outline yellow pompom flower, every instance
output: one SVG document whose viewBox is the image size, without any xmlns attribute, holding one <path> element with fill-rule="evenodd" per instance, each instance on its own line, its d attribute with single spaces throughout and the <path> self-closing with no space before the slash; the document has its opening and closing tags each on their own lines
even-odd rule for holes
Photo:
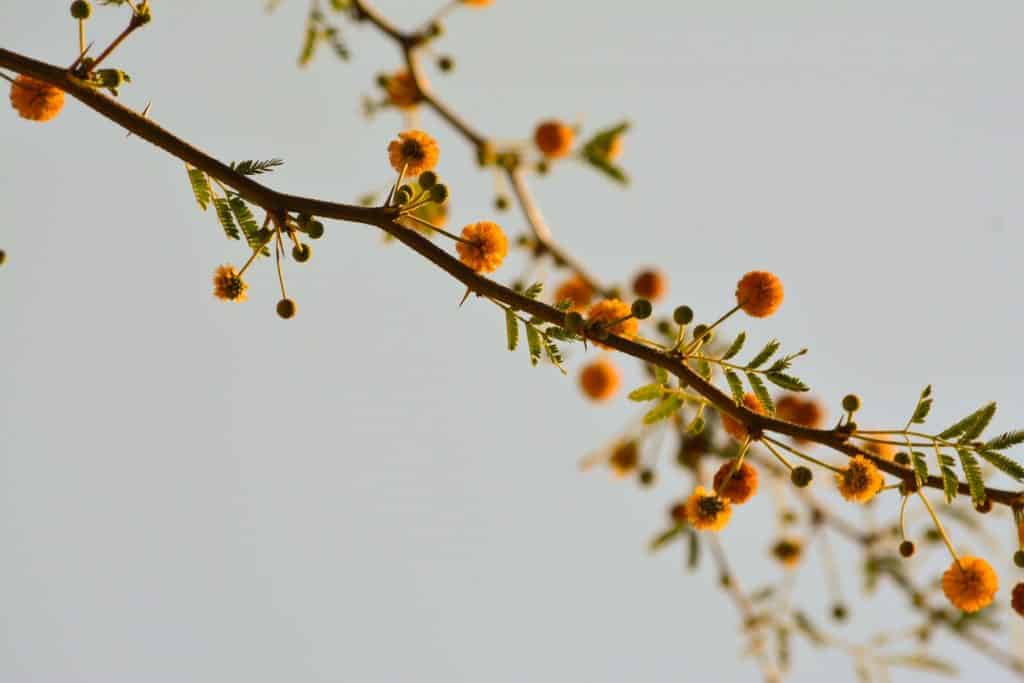
<svg viewBox="0 0 1024 683">
<path fill-rule="evenodd" d="M 784 296 L 783 286 L 780 279 L 772 273 L 765 271 L 752 271 L 745 274 L 738 283 L 736 291 L 737 303 L 744 312 L 751 316 L 761 318 L 770 316 L 781 306 Z"/>
<path fill-rule="evenodd" d="M 589 326 L 600 324 L 608 333 L 628 338 L 634 337 L 638 330 L 638 321 L 631 317 L 631 307 L 619 299 L 606 299 L 592 305 L 589 310 L 587 318 Z M 611 348 L 597 341 L 593 341 L 595 345 L 602 348 Z"/>
<path fill-rule="evenodd" d="M 720 414 L 723 429 L 731 436 L 738 441 L 744 441 L 749 435 L 745 425 L 735 418 L 723 412 Z M 758 414 L 765 414 L 765 410 L 760 401 L 754 394 L 749 392 L 743 396 L 743 403 L 746 408 Z"/>
<path fill-rule="evenodd" d="M 433 138 L 421 130 L 410 130 L 399 133 L 398 138 L 390 142 L 388 147 L 389 161 L 396 172 L 402 172 L 404 167 L 406 175 L 415 176 L 432 169 L 436 166 L 439 156 L 439 146 Z"/>
<path fill-rule="evenodd" d="M 25 75 L 20 75 L 11 83 L 10 100 L 12 105 L 22 118 L 40 122 L 46 122 L 56 117 L 64 106 L 65 93 L 56 87 Z"/>
<path fill-rule="evenodd" d="M 895 457 L 896 449 L 894 445 L 886 443 L 868 442 L 859 445 L 864 451 L 887 461 L 893 461 Z"/>
<path fill-rule="evenodd" d="M 730 503 L 726 500 L 700 486 L 698 486 L 692 495 L 686 501 L 686 519 L 691 526 L 700 531 L 720 531 L 727 525 L 731 517 L 732 512 Z"/>
<path fill-rule="evenodd" d="M 248 286 L 242 279 L 233 266 L 229 264 L 225 264 L 218 267 L 215 271 L 213 279 L 214 289 L 214 296 L 222 300 L 227 301 L 242 302 L 246 300 L 246 293 Z"/>
<path fill-rule="evenodd" d="M 757 470 L 750 463 L 743 462 L 733 473 L 734 461 L 727 461 L 720 466 L 713 479 L 714 490 L 719 491 L 719 495 L 733 504 L 740 505 L 747 502 L 754 496 L 758 489 L 759 477 Z M 726 477 L 730 478 L 726 484 Z"/>
<path fill-rule="evenodd" d="M 998 575 L 984 559 L 971 556 L 963 556 L 958 561 L 954 561 L 942 577 L 942 589 L 948 600 L 956 607 L 966 612 L 975 612 L 991 604 L 998 589 Z"/>
<path fill-rule="evenodd" d="M 856 456 L 851 458 L 846 468 L 836 476 L 839 492 L 848 501 L 860 503 L 865 503 L 871 500 L 883 487 L 884 481 L 881 473 L 872 461 L 862 456 Z"/>
<path fill-rule="evenodd" d="M 388 98 L 389 103 L 400 109 L 414 109 L 420 99 L 420 93 L 412 76 L 407 70 L 400 70 L 387 77 L 384 85 Z"/>
<path fill-rule="evenodd" d="M 593 289 L 578 275 L 573 275 L 556 289 L 554 296 L 554 301 L 556 304 L 566 300 L 573 301 L 569 311 L 579 311 L 584 309 L 590 302 L 593 296 Z"/>
<path fill-rule="evenodd" d="M 488 6 L 492 4 L 493 0 L 460 0 L 464 4 L 473 7 L 484 7 Z"/>
<path fill-rule="evenodd" d="M 457 242 L 456 247 L 460 260 L 475 271 L 486 273 L 495 271 L 501 264 L 508 251 L 508 245 L 507 238 L 498 224 L 488 221 L 482 221 L 465 226 L 461 235 L 464 242 Z"/>
<path fill-rule="evenodd" d="M 548 120 L 538 125 L 534 134 L 535 143 L 542 153 L 549 158 L 561 158 L 566 156 L 571 152 L 575 134 L 572 128 L 563 122 L 555 120 Z"/>
<path fill-rule="evenodd" d="M 591 400 L 597 402 L 607 401 L 615 395 L 621 383 L 621 376 L 615 365 L 609 360 L 605 358 L 601 358 L 583 367 L 579 377 L 580 386 L 585 396 Z"/>
<path fill-rule="evenodd" d="M 656 302 L 663 298 L 667 292 L 668 286 L 667 278 L 661 270 L 653 269 L 647 269 L 637 274 L 633 282 L 633 291 L 637 296 L 651 301 Z"/>
</svg>

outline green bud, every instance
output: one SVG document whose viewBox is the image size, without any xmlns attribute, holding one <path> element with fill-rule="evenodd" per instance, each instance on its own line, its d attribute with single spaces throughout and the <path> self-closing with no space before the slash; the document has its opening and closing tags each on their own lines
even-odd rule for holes
<svg viewBox="0 0 1024 683">
<path fill-rule="evenodd" d="M 310 246 L 306 244 L 300 244 L 293 247 L 292 252 L 293 259 L 297 262 L 304 263 L 310 260 L 312 251 Z"/>
<path fill-rule="evenodd" d="M 6 261 L 6 253 L 4 250 L 0 250 L 0 266 L 4 265 Z"/>
<path fill-rule="evenodd" d="M 638 473 L 638 481 L 641 486 L 646 487 L 652 486 L 656 480 L 656 474 L 654 470 L 650 468 L 643 468 Z"/>
<path fill-rule="evenodd" d="M 661 334 L 665 336 L 670 336 L 673 332 L 672 325 L 670 321 L 666 319 L 662 319 L 657 322 L 657 331 Z"/>
<path fill-rule="evenodd" d="M 673 313 L 673 318 L 677 325 L 685 325 L 691 323 L 694 317 L 693 310 L 688 306 L 678 306 Z"/>
<path fill-rule="evenodd" d="M 438 183 L 438 178 L 435 172 L 431 171 L 425 171 L 419 175 L 418 180 L 420 187 L 424 190 L 429 190 Z"/>
<path fill-rule="evenodd" d="M 284 319 L 290 319 L 295 315 L 297 308 L 295 302 L 290 299 L 286 298 L 279 301 L 276 306 L 277 315 Z"/>
<path fill-rule="evenodd" d="M 860 409 L 861 405 L 861 401 L 860 397 L 854 394 L 848 394 L 843 398 L 842 403 L 843 410 L 852 413 Z"/>
<path fill-rule="evenodd" d="M 450 56 L 444 55 L 439 58 L 437 63 L 439 69 L 443 72 L 450 72 L 454 67 L 454 60 Z"/>
<path fill-rule="evenodd" d="M 1024 568 L 1024 550 L 1019 550 L 1014 553 L 1013 558 L 1014 562 L 1017 567 Z"/>
<path fill-rule="evenodd" d="M 910 465 L 910 459 L 909 455 L 905 452 L 900 451 L 895 454 L 894 458 L 894 462 L 900 465 L 905 466 Z"/>
<path fill-rule="evenodd" d="M 408 185 L 402 185 L 396 193 L 394 199 L 396 204 L 403 205 L 411 201 L 413 193 L 412 188 Z"/>
<path fill-rule="evenodd" d="M 85 20 L 90 18 L 92 11 L 91 4 L 85 0 L 75 0 L 70 7 L 71 16 L 76 19 L 81 20 Z"/>
<path fill-rule="evenodd" d="M 442 183 L 432 186 L 429 191 L 431 200 L 438 204 L 442 204 L 447 201 L 449 194 L 449 190 L 445 184 Z"/>
<path fill-rule="evenodd" d="M 565 329 L 572 334 L 578 334 L 584 325 L 584 320 L 581 314 L 577 312 L 568 312 L 565 317 Z"/>
<path fill-rule="evenodd" d="M 838 603 L 833 606 L 832 613 L 833 618 L 837 621 L 845 621 L 848 615 L 847 609 L 842 603 Z"/>
<path fill-rule="evenodd" d="M 304 227 L 313 219 L 309 214 L 301 213 L 297 215 L 297 221 L 300 226 Z"/>
<path fill-rule="evenodd" d="M 811 470 L 805 466 L 798 466 L 791 471 L 791 480 L 793 484 L 799 488 L 804 488 L 809 485 L 813 478 L 813 474 Z"/>
<path fill-rule="evenodd" d="M 634 317 L 639 320 L 644 320 L 650 316 L 652 312 L 652 305 L 650 301 L 646 299 L 636 299 L 631 306 L 631 312 Z"/>
<path fill-rule="evenodd" d="M 547 161 L 543 160 L 536 164 L 536 172 L 541 175 L 545 175 L 550 171 L 550 165 Z"/>
<path fill-rule="evenodd" d="M 382 73 L 377 75 L 375 80 L 378 87 L 382 88 L 387 88 L 390 78 L 387 74 Z"/>
<path fill-rule="evenodd" d="M 908 558 L 914 555 L 916 549 L 915 544 L 911 541 L 904 540 L 900 545 L 899 550 L 900 554 L 905 558 Z"/>
<path fill-rule="evenodd" d="M 265 244 L 269 242 L 272 236 L 272 232 L 267 228 L 262 228 L 256 233 L 256 238 L 260 244 Z"/>
<path fill-rule="evenodd" d="M 324 225 L 319 221 L 314 220 L 308 225 L 306 232 L 309 237 L 314 240 L 319 239 L 324 235 Z"/>
<path fill-rule="evenodd" d="M 435 38 L 439 37 L 444 34 L 444 29 L 443 24 L 438 21 L 433 21 L 428 28 L 428 34 L 431 38 Z"/>
<path fill-rule="evenodd" d="M 123 70 L 117 69 L 100 69 L 95 72 L 94 76 L 103 87 L 113 89 L 119 88 L 126 82 L 130 82 L 130 78 Z"/>
<path fill-rule="evenodd" d="M 507 197 L 503 195 L 497 195 L 494 200 L 494 206 L 496 210 L 500 211 L 504 211 L 508 209 L 509 205 L 509 201 Z"/>
</svg>

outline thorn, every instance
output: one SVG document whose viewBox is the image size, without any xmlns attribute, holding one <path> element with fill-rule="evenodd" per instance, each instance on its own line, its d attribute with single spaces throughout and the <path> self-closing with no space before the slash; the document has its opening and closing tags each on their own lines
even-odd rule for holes
<svg viewBox="0 0 1024 683">
<path fill-rule="evenodd" d="M 471 288 L 467 287 L 466 291 L 459 304 L 460 309 L 472 292 Z"/>
<path fill-rule="evenodd" d="M 147 117 L 152 105 L 152 101 L 146 103 L 147 104 L 143 110 L 140 115 L 144 118 L 148 118 Z M 126 134 L 125 139 L 130 138 L 134 133 L 130 131 Z"/>
</svg>

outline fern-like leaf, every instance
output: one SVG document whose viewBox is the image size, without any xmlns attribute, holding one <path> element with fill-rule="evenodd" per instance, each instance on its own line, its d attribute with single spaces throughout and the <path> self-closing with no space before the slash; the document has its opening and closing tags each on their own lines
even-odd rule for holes
<svg viewBox="0 0 1024 683">
<path fill-rule="evenodd" d="M 957 452 L 959 456 L 962 468 L 969 487 L 972 501 L 976 507 L 985 503 L 986 497 L 984 482 L 980 466 L 976 458 L 969 450 L 963 449 L 958 449 Z"/>
<path fill-rule="evenodd" d="M 512 309 L 505 309 L 506 327 L 507 345 L 508 351 L 515 351 L 518 345 L 519 333 L 519 321 Z"/>
<path fill-rule="evenodd" d="M 232 210 L 228 200 L 214 196 L 212 200 L 216 215 L 221 226 L 228 238 L 236 240 L 240 239 L 240 233 L 234 222 Z"/>
<path fill-rule="evenodd" d="M 194 168 L 186 165 L 187 173 L 194 196 L 201 209 L 205 211 L 210 203 L 212 195 L 212 190 L 205 172 L 200 169 Z"/>
</svg>

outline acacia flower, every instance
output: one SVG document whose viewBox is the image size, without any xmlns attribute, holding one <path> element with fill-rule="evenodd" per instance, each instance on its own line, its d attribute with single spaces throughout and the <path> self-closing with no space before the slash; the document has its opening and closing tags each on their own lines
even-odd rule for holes
<svg viewBox="0 0 1024 683">
<path fill-rule="evenodd" d="M 1022 616 L 1024 616 L 1024 583 L 1019 583 L 1013 588 L 1012 595 L 1011 606 L 1016 612 Z"/>
<path fill-rule="evenodd" d="M 668 288 L 667 278 L 661 271 L 654 269 L 648 269 L 639 273 L 635 278 L 633 282 L 633 290 L 636 295 L 641 298 L 647 299 L 653 302 L 660 300 L 666 293 Z"/>
<path fill-rule="evenodd" d="M 638 330 L 638 322 L 635 318 L 631 317 L 632 313 L 631 307 L 619 299 L 606 299 L 593 304 L 589 309 L 587 317 L 588 325 L 601 325 L 602 329 L 609 333 L 628 338 L 634 337 Z M 611 348 L 597 341 L 593 341 L 595 345 L 601 348 Z"/>
<path fill-rule="evenodd" d="M 460 0 L 464 4 L 473 7 L 485 7 L 492 4 L 493 0 Z"/>
<path fill-rule="evenodd" d="M 956 607 L 966 612 L 975 612 L 989 605 L 993 600 L 998 588 L 998 576 L 992 568 L 984 559 L 971 556 L 964 556 L 953 562 L 942 578 L 942 588 L 948 600 Z"/>
<path fill-rule="evenodd" d="M 49 121 L 58 115 L 64 104 L 65 95 L 63 91 L 56 87 L 23 74 L 18 76 L 11 84 L 10 99 L 12 105 L 22 118 L 40 122 Z"/>
<path fill-rule="evenodd" d="M 571 151 L 574 140 L 575 134 L 572 128 L 563 122 L 556 120 L 547 120 L 538 125 L 534 134 L 535 143 L 542 153 L 549 158 L 561 158 L 567 156 Z"/>
<path fill-rule="evenodd" d="M 794 567 L 798 565 L 803 555 L 803 545 L 800 540 L 793 538 L 782 538 L 773 545 L 771 551 L 772 555 L 776 559 L 784 566 L 788 568 Z"/>
<path fill-rule="evenodd" d="M 744 312 L 751 316 L 761 318 L 770 316 L 781 306 L 784 296 L 783 286 L 780 279 L 772 273 L 765 271 L 752 271 L 745 274 L 738 283 L 736 291 L 737 303 Z"/>
<path fill-rule="evenodd" d="M 246 300 L 246 293 L 248 286 L 243 280 L 239 274 L 231 264 L 225 264 L 218 267 L 215 271 L 213 279 L 214 289 L 214 296 L 222 300 L 227 301 L 242 302 Z"/>
<path fill-rule="evenodd" d="M 611 453 L 608 459 L 608 465 L 616 477 L 620 478 L 624 478 L 631 475 L 636 469 L 639 463 L 639 448 L 635 441 L 630 440 L 617 444 Z"/>
<path fill-rule="evenodd" d="M 692 495 L 686 501 L 686 518 L 690 525 L 699 531 L 720 531 L 727 525 L 731 517 L 732 511 L 729 501 L 707 490 L 703 486 L 698 486 Z"/>
<path fill-rule="evenodd" d="M 848 501 L 860 503 L 865 503 L 871 500 L 881 489 L 884 483 L 882 475 L 875 464 L 871 460 L 859 455 L 850 459 L 847 467 L 841 472 L 836 475 L 839 492 Z"/>
<path fill-rule="evenodd" d="M 744 424 L 730 415 L 723 412 L 721 415 L 721 420 L 723 429 L 736 440 L 741 442 L 747 438 L 749 434 Z M 753 393 L 746 393 L 743 398 L 743 403 L 745 407 L 754 412 L 760 414 L 765 414 L 764 407 Z"/>
<path fill-rule="evenodd" d="M 893 461 L 895 457 L 896 449 L 894 445 L 888 443 L 866 442 L 859 446 L 866 452 L 882 459 L 889 461 Z"/>
<path fill-rule="evenodd" d="M 605 358 L 600 358 L 583 367 L 580 373 L 579 380 L 582 391 L 591 400 L 597 402 L 606 401 L 615 395 L 620 385 L 621 378 L 618 370 L 612 362 Z"/>
<path fill-rule="evenodd" d="M 439 152 L 439 146 L 433 138 L 421 130 L 410 130 L 399 133 L 397 140 L 390 141 L 388 148 L 389 160 L 396 172 L 402 172 L 404 167 L 406 175 L 414 176 L 433 169 L 438 162 Z"/>
<path fill-rule="evenodd" d="M 796 394 L 786 394 L 777 400 L 775 405 L 777 417 L 787 422 L 810 428 L 819 428 L 823 422 L 825 415 L 821 402 L 814 398 L 805 399 Z M 796 438 L 796 441 L 807 443 L 804 439 Z"/>
<path fill-rule="evenodd" d="M 384 85 L 388 98 L 389 103 L 400 109 L 413 109 L 419 101 L 420 94 L 412 75 L 406 70 L 400 70 L 387 77 Z"/>
<path fill-rule="evenodd" d="M 731 503 L 737 505 L 743 504 L 755 495 L 758 487 L 758 472 L 753 466 L 745 462 L 740 464 L 739 468 L 732 474 L 727 483 L 723 484 L 734 468 L 734 461 L 729 461 L 722 464 L 714 476 L 713 486 L 719 495 Z"/>
<path fill-rule="evenodd" d="M 559 286 L 554 293 L 554 300 L 556 304 L 566 300 L 571 300 L 572 304 L 569 311 L 581 311 L 589 304 L 593 296 L 593 290 L 581 276 L 575 274 Z"/>
<path fill-rule="evenodd" d="M 464 242 L 457 242 L 456 247 L 460 260 L 475 271 L 487 273 L 495 271 L 501 264 L 508 251 L 508 244 L 506 236 L 499 225 L 488 220 L 466 225 L 463 229 L 461 236 Z"/>
</svg>

